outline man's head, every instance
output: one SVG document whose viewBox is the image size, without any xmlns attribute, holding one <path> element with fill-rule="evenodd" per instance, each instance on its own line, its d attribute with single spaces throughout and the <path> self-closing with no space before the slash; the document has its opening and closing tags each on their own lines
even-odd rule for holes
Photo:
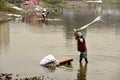
<svg viewBox="0 0 120 80">
<path fill-rule="evenodd" d="M 77 32 L 78 37 L 82 37 L 83 36 L 81 32 Z"/>
</svg>

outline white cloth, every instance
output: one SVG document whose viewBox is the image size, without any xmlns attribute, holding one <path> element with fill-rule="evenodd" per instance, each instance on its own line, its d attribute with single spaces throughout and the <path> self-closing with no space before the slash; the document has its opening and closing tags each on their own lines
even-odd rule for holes
<svg viewBox="0 0 120 80">
<path fill-rule="evenodd" d="M 83 42 L 83 38 L 80 38 L 80 42 Z"/>
<path fill-rule="evenodd" d="M 43 11 L 46 11 L 46 8 L 44 8 Z"/>
<path fill-rule="evenodd" d="M 55 62 L 56 60 L 54 56 L 52 55 L 48 55 L 46 56 L 41 60 L 39 64 L 44 66 L 45 65 L 51 62 Z"/>
</svg>

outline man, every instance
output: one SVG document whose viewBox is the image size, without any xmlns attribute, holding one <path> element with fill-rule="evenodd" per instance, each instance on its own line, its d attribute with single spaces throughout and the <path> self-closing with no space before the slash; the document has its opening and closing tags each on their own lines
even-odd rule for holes
<svg viewBox="0 0 120 80">
<path fill-rule="evenodd" d="M 80 58 L 79 62 L 82 63 L 82 59 L 84 58 L 86 63 L 88 63 L 87 54 L 87 50 L 85 38 L 83 37 L 82 33 L 77 30 L 77 32 L 76 30 L 74 34 L 76 41 L 77 39 L 77 48 L 80 53 Z"/>
</svg>

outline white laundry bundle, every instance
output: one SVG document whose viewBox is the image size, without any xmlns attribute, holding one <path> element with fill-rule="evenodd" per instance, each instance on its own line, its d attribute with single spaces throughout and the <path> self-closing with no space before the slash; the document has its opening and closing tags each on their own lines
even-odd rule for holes
<svg viewBox="0 0 120 80">
<path fill-rule="evenodd" d="M 41 60 L 39 64 L 44 66 L 49 63 L 55 62 L 56 60 L 54 56 L 52 55 L 48 55 L 46 56 Z"/>
</svg>

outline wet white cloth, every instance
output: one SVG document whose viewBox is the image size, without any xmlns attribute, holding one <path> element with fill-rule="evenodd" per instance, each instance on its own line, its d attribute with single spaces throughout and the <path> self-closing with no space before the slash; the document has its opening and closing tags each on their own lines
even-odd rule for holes
<svg viewBox="0 0 120 80">
<path fill-rule="evenodd" d="M 39 64 L 44 66 L 49 63 L 54 62 L 56 61 L 55 57 L 52 55 L 48 55 L 46 56 L 41 60 Z"/>
<path fill-rule="evenodd" d="M 83 42 L 83 38 L 80 38 L 80 42 Z"/>
</svg>

